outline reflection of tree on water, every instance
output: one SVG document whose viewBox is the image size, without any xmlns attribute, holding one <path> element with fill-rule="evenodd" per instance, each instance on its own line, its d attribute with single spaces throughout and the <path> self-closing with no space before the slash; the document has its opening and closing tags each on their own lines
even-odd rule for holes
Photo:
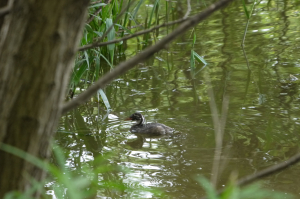
<svg viewBox="0 0 300 199">
<path fill-rule="evenodd" d="M 85 177 L 88 176 L 91 181 L 91 183 L 86 190 L 97 189 L 99 194 L 112 196 L 110 198 L 120 198 L 127 194 L 126 190 L 129 186 L 123 181 L 122 177 L 124 174 L 123 170 L 119 167 L 118 162 L 112 158 L 107 158 L 110 156 L 119 154 L 112 152 L 106 152 L 103 148 L 107 139 L 107 122 L 100 122 L 92 118 L 92 116 L 86 119 L 82 114 L 84 111 L 77 109 L 65 118 L 63 122 L 65 123 L 65 128 L 64 132 L 58 134 L 57 140 L 59 145 L 66 149 L 65 152 L 65 157 L 68 157 L 67 163 L 72 169 L 72 175 Z M 100 129 L 94 127 L 100 125 Z M 90 198 L 96 198 L 96 194 Z M 115 186 L 111 186 L 112 183 Z M 68 195 L 67 190 L 66 197 Z"/>
<path fill-rule="evenodd" d="M 101 135 L 91 136 L 92 135 L 92 131 L 87 127 L 85 122 L 80 112 L 76 109 L 74 115 L 75 115 L 75 119 L 74 123 L 75 123 L 76 132 L 78 132 L 78 138 L 79 138 L 84 142 L 84 146 L 85 144 L 87 150 L 93 153 L 93 157 L 95 158 L 99 155 L 101 155 L 100 151 L 101 152 L 103 147 L 103 143 L 104 143 L 106 138 L 105 133 L 101 133 Z"/>
<path fill-rule="evenodd" d="M 64 129 L 58 132 L 56 138 L 57 142 L 56 143 L 60 146 L 66 149 L 66 153 L 70 153 L 72 151 L 74 157 L 82 157 L 84 151 L 88 151 L 92 153 L 94 158 L 101 154 L 102 149 L 106 139 L 106 135 L 105 131 L 100 131 L 103 133 L 94 135 L 94 134 L 86 124 L 80 110 L 75 110 L 73 113 L 65 117 L 63 121 L 64 125 Z M 102 125 L 100 129 L 105 129 L 107 125 Z M 74 166 L 78 165 L 74 161 Z M 79 154 L 74 155 L 74 152 Z M 67 156 L 69 155 L 65 154 L 67 158 Z"/>
</svg>

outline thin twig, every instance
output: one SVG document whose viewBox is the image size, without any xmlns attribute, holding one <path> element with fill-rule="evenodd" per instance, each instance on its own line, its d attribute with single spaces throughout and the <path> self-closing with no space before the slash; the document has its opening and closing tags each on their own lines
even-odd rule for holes
<svg viewBox="0 0 300 199">
<path fill-rule="evenodd" d="M 106 45 L 116 43 L 130 39 L 138 36 L 141 35 L 151 32 L 162 27 L 164 27 L 172 25 L 179 23 L 181 23 L 187 20 L 188 20 L 188 18 L 186 19 L 183 18 L 181 19 L 167 23 L 164 23 L 162 24 L 149 29 L 144 30 L 130 35 L 126 36 L 122 38 L 106 42 L 98 42 L 91 44 L 86 45 L 79 48 L 78 47 L 78 51 L 82 51 L 93 48 L 97 47 L 106 46 Z M 103 37 L 103 36 L 99 39 L 101 40 Z"/>
<path fill-rule="evenodd" d="M 285 161 L 267 168 L 260 171 L 254 174 L 250 175 L 247 176 L 239 180 L 238 179 L 237 185 L 240 186 L 244 186 L 254 181 L 262 178 L 279 172 L 299 162 L 300 160 L 300 153 L 295 155 L 289 159 Z"/>
<path fill-rule="evenodd" d="M 85 22 L 89 24 L 95 17 L 97 15 L 103 10 L 101 9 L 105 6 L 100 6 L 89 18 L 89 19 Z"/>
<path fill-rule="evenodd" d="M 127 5 L 120 13 L 116 18 L 113 23 L 104 33 L 100 38 L 98 38 L 100 44 L 103 39 L 104 38 L 108 35 L 110 31 L 114 28 L 115 22 L 119 20 L 120 18 L 125 12 L 128 8 L 129 7 L 131 6 L 133 2 L 132 3 Z M 85 46 L 82 47 L 78 49 L 78 51 L 82 51 L 87 49 L 91 49 L 89 48 L 84 48 Z M 86 46 L 88 46 L 87 44 Z"/>
<path fill-rule="evenodd" d="M 91 2 L 90 5 L 94 5 L 98 3 L 102 3 L 102 0 L 99 1 Z"/>
<path fill-rule="evenodd" d="M 191 11 L 191 7 L 190 0 L 187 0 L 187 7 L 188 5 L 187 11 L 183 18 L 186 19 L 189 15 Z"/>
<path fill-rule="evenodd" d="M 220 165 L 222 148 L 224 131 L 225 127 L 228 110 L 229 98 L 228 96 L 224 96 L 222 106 L 222 110 L 221 117 L 219 117 L 219 116 L 215 99 L 214 94 L 211 83 L 211 80 L 209 75 L 208 72 L 205 75 L 205 79 L 208 86 L 208 94 L 210 98 L 209 102 L 212 116 L 214 129 L 215 133 L 215 139 L 216 145 L 213 164 L 212 171 L 211 182 L 214 187 L 216 187 L 216 183 L 219 175 L 219 170 Z"/>
<path fill-rule="evenodd" d="M 9 13 L 11 11 L 13 3 L 14 0 L 9 0 L 7 5 L 5 7 L 1 8 L 0 9 L 0 17 L 3 15 L 5 15 Z"/>
<path fill-rule="evenodd" d="M 7 6 L 5 7 L 0 9 L 0 16 L 8 14 L 11 10 L 11 7 Z"/>
<path fill-rule="evenodd" d="M 202 21 L 208 17 L 214 12 L 222 8 L 226 5 L 233 0 L 221 0 L 210 6 L 202 12 L 188 19 L 180 25 L 172 32 L 154 45 L 149 47 L 139 54 L 130 59 L 126 60 L 127 61 L 121 63 L 116 67 L 112 70 L 104 75 L 96 82 L 92 85 L 84 92 L 79 95 L 74 99 L 66 103 L 62 108 L 62 112 L 63 114 L 69 111 L 83 103 L 89 100 L 92 95 L 109 83 L 114 79 L 119 76 L 123 74 L 135 66 L 139 63 L 144 61 L 148 59 L 155 53 L 159 51 L 165 47 L 169 43 L 182 34 L 191 28 L 195 26 L 201 21 Z"/>
<path fill-rule="evenodd" d="M 300 153 L 298 153 L 287 160 L 278 164 L 274 165 L 262 170 L 257 172 L 257 173 L 246 176 L 237 181 L 236 186 L 244 186 L 249 184 L 255 181 L 260 180 L 265 177 L 275 174 L 286 169 L 299 162 L 300 162 Z M 218 191 L 218 195 L 221 195 L 225 190 L 226 189 L 222 189 Z M 205 198 L 201 198 L 201 199 L 205 199 L 208 197 L 203 197 Z"/>
<path fill-rule="evenodd" d="M 111 26 L 106 32 L 107 34 L 104 35 L 100 37 L 96 43 L 86 45 L 82 47 L 78 48 L 78 51 L 82 51 L 93 48 L 98 47 L 105 46 L 107 45 L 116 43 L 130 39 L 153 31 L 162 27 L 164 27 L 172 25 L 179 23 L 181 23 L 186 20 L 191 11 L 190 0 L 187 0 L 188 6 L 187 12 L 186 12 L 185 16 L 181 19 L 173 21 L 168 23 L 164 23 L 162 24 L 146 30 L 144 30 L 122 38 L 106 42 L 101 42 L 102 40 L 108 33 L 112 28 Z"/>
<path fill-rule="evenodd" d="M 102 8 L 106 6 L 105 4 L 105 6 L 101 6 L 96 10 L 94 14 L 90 16 L 90 17 L 87 21 L 86 23 L 90 23 L 95 17 L 97 15 L 102 11 Z M 109 4 L 111 0 L 109 0 L 105 3 L 108 4 Z"/>
</svg>

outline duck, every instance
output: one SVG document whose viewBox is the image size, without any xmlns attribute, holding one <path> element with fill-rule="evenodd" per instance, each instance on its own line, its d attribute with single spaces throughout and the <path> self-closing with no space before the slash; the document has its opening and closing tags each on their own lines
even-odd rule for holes
<svg viewBox="0 0 300 199">
<path fill-rule="evenodd" d="M 155 135 L 155 136 L 171 134 L 174 132 L 174 129 L 170 127 L 160 123 L 146 123 L 145 125 L 145 118 L 141 113 L 137 112 L 135 112 L 129 117 L 124 120 L 138 121 L 136 122 L 138 123 L 134 125 L 130 128 L 130 132 L 133 133 L 142 134 Z"/>
</svg>

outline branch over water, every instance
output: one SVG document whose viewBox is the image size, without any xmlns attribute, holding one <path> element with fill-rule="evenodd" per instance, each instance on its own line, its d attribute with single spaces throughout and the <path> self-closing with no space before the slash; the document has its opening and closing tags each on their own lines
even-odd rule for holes
<svg viewBox="0 0 300 199">
<path fill-rule="evenodd" d="M 218 10 L 226 6 L 230 2 L 234 0 L 220 0 L 220 1 L 210 6 L 202 12 L 189 18 L 180 25 L 172 32 L 154 45 L 149 47 L 139 54 L 132 58 L 126 61 L 121 63 L 115 68 L 106 74 L 94 84 L 90 86 L 87 90 L 82 93 L 76 98 L 66 103 L 62 108 L 62 114 L 63 114 L 69 111 L 83 103 L 89 100 L 91 96 L 95 93 L 101 88 L 103 88 L 112 81 L 112 80 L 128 71 L 139 63 L 144 61 L 151 57 L 153 54 L 159 51 L 176 38 L 208 17 L 213 13 Z"/>
</svg>

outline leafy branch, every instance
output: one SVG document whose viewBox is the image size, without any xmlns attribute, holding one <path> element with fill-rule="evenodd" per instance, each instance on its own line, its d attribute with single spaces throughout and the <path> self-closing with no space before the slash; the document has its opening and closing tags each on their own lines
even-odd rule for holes
<svg viewBox="0 0 300 199">
<path fill-rule="evenodd" d="M 160 25 L 158 25 L 149 29 L 144 30 L 124 37 L 119 39 L 114 40 L 106 42 L 96 42 L 92 44 L 86 45 L 79 48 L 78 47 L 78 51 L 82 51 L 93 48 L 98 47 L 105 46 L 107 45 L 116 43 L 130 39 L 138 36 L 141 35 L 152 32 L 162 27 L 164 27 L 176 24 L 181 23 L 189 19 L 187 18 L 181 18 L 181 19 L 166 23 L 164 23 Z M 101 40 L 103 37 L 102 35 Z"/>
<path fill-rule="evenodd" d="M 114 79 L 119 76 L 123 74 L 135 66 L 139 63 L 144 61 L 151 57 L 155 53 L 159 51 L 176 38 L 181 35 L 189 29 L 195 26 L 216 11 L 226 6 L 230 2 L 234 0 L 220 0 L 210 6 L 202 12 L 189 18 L 180 25 L 172 32 L 154 45 L 148 48 L 136 56 L 126 61 L 121 63 L 111 71 L 107 73 L 84 92 L 82 93 L 76 98 L 68 102 L 63 106 L 62 111 L 63 114 L 69 111 L 83 103 L 89 100 L 92 95 L 109 83 Z"/>
</svg>

